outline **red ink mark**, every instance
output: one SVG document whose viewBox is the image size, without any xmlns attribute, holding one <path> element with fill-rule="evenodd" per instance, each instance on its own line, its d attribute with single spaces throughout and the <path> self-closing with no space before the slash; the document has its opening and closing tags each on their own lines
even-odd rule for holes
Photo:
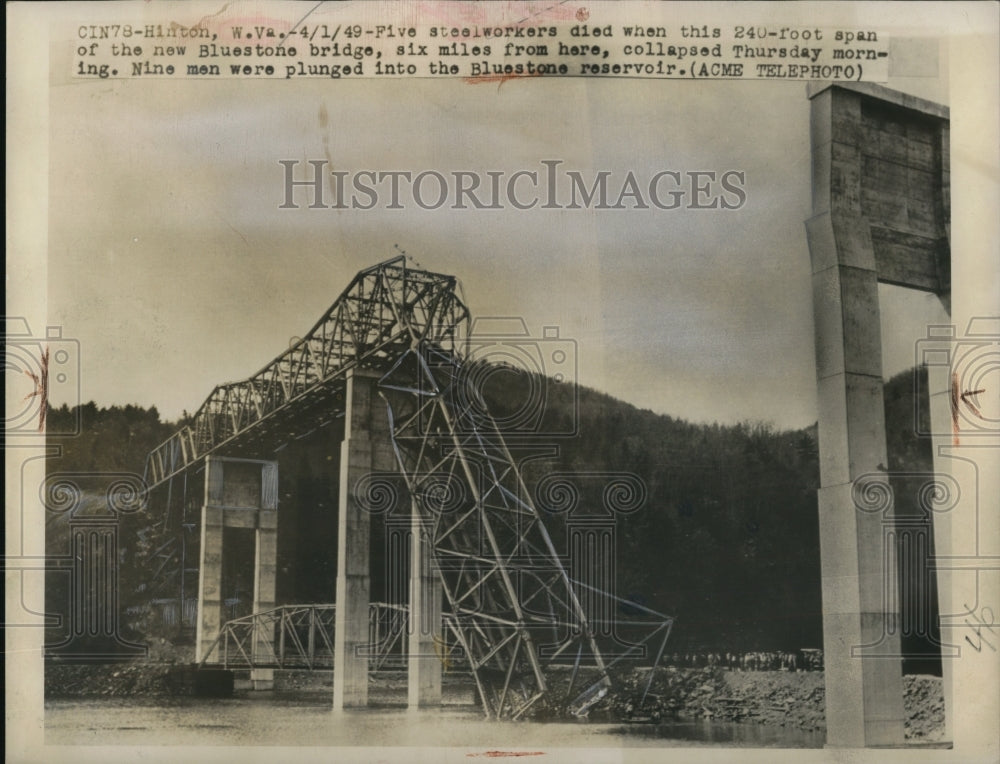
<svg viewBox="0 0 1000 764">
<path fill-rule="evenodd" d="M 951 395 L 951 408 L 953 431 L 953 445 L 959 445 L 959 402 L 964 403 L 978 419 L 985 419 L 975 404 L 971 399 L 978 395 L 986 392 L 985 388 L 974 390 L 969 390 L 959 393 L 959 388 L 958 377 L 957 372 L 952 374 Z"/>
<path fill-rule="evenodd" d="M 590 15 L 588 9 L 585 7 L 580 7 L 576 12 L 575 16 L 578 21 L 583 22 L 587 21 Z"/>
<path fill-rule="evenodd" d="M 35 385 L 35 390 L 27 395 L 22 399 L 26 401 L 37 396 L 40 400 L 39 421 L 38 432 L 44 431 L 47 409 L 48 376 L 49 356 L 49 349 L 46 347 L 41 356 L 40 361 L 40 374 L 36 374 L 28 369 L 23 372 L 32 379 Z"/>
<path fill-rule="evenodd" d="M 536 72 L 532 74 L 515 74 L 493 75 L 483 75 L 467 77 L 463 78 L 466 83 L 472 85 L 498 83 L 498 89 L 506 82 L 510 80 L 543 76 L 541 72 Z"/>
<path fill-rule="evenodd" d="M 950 398 L 953 435 L 953 445 L 959 445 L 959 421 L 958 416 L 959 390 L 958 377 L 957 372 L 953 372 L 951 382 Z"/>
<path fill-rule="evenodd" d="M 478 757 L 482 756 L 487 757 L 531 756 L 545 755 L 545 752 L 537 751 L 533 752 L 521 751 L 503 751 L 495 750 L 482 753 L 471 753 L 467 754 L 467 757 Z"/>
</svg>

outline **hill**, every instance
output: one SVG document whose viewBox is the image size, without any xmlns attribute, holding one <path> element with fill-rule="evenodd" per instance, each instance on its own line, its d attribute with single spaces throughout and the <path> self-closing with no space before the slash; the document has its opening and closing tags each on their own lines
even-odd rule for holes
<svg viewBox="0 0 1000 764">
<path fill-rule="evenodd" d="M 763 423 L 697 424 L 642 409 L 593 390 L 561 384 L 547 378 L 508 370 L 488 377 L 484 391 L 490 410 L 510 424 L 512 452 L 522 461 L 527 488 L 535 497 L 559 550 L 564 547 L 571 522 L 588 514 L 611 518 L 614 564 L 600 572 L 618 595 L 676 617 L 671 650 L 791 650 L 822 645 L 817 509 L 818 463 L 816 427 L 780 432 Z M 90 402 L 77 411 L 52 409 L 50 422 L 80 414 L 81 435 L 59 439 L 63 454 L 50 462 L 49 472 L 126 471 L 141 473 L 146 453 L 170 434 L 176 425 L 162 422 L 156 410 L 129 406 L 100 409 Z M 330 532 L 279 534 L 279 570 L 291 571 L 278 593 L 310 598 L 333 592 Z M 282 500 L 318 508 L 316 517 L 331 519 L 336 495 L 336 477 L 323 467 L 331 448 L 331 435 L 323 433 L 285 453 L 303 455 L 302 465 L 282 463 Z M 913 436 L 913 377 L 909 371 L 886 384 L 886 406 L 891 470 L 929 470 L 929 445 Z M 121 527 L 122 606 L 135 608 L 155 595 L 147 585 L 152 563 L 152 533 L 159 519 L 147 515 Z M 543 494 L 544 480 L 555 472 L 567 476 L 577 486 L 577 509 L 560 512 L 559 501 Z M 626 475 L 637 494 L 623 496 L 626 512 L 606 492 L 610 480 Z M 50 522 L 47 533 L 48 548 L 57 555 L 67 542 L 65 523 Z M 56 583 L 48 587 L 51 603 L 63 601 L 66 595 Z M 314 590 L 306 592 L 297 581 L 308 581 Z M 897 502 L 904 511 L 909 498 Z"/>
</svg>

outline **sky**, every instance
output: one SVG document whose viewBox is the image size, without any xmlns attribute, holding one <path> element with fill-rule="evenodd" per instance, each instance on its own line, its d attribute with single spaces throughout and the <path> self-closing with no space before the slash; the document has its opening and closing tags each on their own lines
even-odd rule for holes
<svg viewBox="0 0 1000 764">
<path fill-rule="evenodd" d="M 522 317 L 534 338 L 553 325 L 577 355 L 578 381 L 640 407 L 699 422 L 763 421 L 780 428 L 807 426 L 816 420 L 812 300 L 804 222 L 810 215 L 809 103 L 803 83 L 703 83 L 535 78 L 483 86 L 457 80 L 249 82 L 56 81 L 50 91 L 49 322 L 80 343 L 80 398 L 102 404 L 156 406 L 167 419 L 196 410 L 216 384 L 250 377 L 314 324 L 359 270 L 405 250 L 423 268 L 457 275 L 474 317 Z M 551 158 L 591 179 L 599 171 L 648 177 L 658 170 L 745 172 L 746 203 L 738 210 L 423 210 L 278 209 L 284 198 L 282 160 L 326 159 L 342 170 L 538 171 Z M 925 324 L 947 321 L 935 297 L 885 287 L 882 296 L 885 375 L 907 368 Z M 939 79 L 895 79 L 887 85 L 947 105 L 946 75 Z"/>
</svg>

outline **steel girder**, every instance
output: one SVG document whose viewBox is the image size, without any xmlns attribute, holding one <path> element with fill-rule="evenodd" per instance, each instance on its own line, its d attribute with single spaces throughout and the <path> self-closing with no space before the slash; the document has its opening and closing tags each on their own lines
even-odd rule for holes
<svg viewBox="0 0 1000 764">
<path fill-rule="evenodd" d="M 590 684 L 578 698 L 564 697 L 571 711 L 581 713 L 604 695 L 610 684 L 603 659 L 567 573 L 522 480 L 518 467 L 475 385 L 470 367 L 455 353 L 430 341 L 407 350 L 379 382 L 381 394 L 388 401 L 393 445 L 424 534 L 428 537 L 461 645 L 470 662 L 487 715 L 497 718 L 517 718 L 548 691 L 555 675 L 546 671 L 552 663 L 575 662 L 578 671 L 582 662 L 591 670 Z M 560 689 L 568 694 L 573 686 Z"/>
<path fill-rule="evenodd" d="M 320 670 L 333 668 L 335 605 L 323 604 L 287 605 L 228 621 L 199 665 L 218 665 L 227 669 L 267 668 Z M 408 614 L 406 607 L 385 603 L 371 603 L 369 607 L 370 663 L 374 670 L 405 663 L 405 646 Z"/>
</svg>

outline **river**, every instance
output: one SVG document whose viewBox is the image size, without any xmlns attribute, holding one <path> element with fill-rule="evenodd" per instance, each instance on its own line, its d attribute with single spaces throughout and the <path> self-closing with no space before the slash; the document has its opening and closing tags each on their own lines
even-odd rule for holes
<svg viewBox="0 0 1000 764">
<path fill-rule="evenodd" d="M 101 745 L 152 746 L 168 745 L 365 746 L 369 745 L 459 747 L 467 749 L 507 747 L 639 748 L 698 745 L 798 748 L 822 748 L 825 734 L 763 725 L 701 721 L 672 721 L 656 725 L 644 724 L 498 722 L 485 720 L 474 705 L 447 705 L 438 709 L 413 711 L 400 708 L 373 708 L 335 713 L 328 702 L 312 698 L 271 695 L 225 699 L 182 698 L 51 700 L 45 703 L 45 741 L 47 745 Z"/>
</svg>

